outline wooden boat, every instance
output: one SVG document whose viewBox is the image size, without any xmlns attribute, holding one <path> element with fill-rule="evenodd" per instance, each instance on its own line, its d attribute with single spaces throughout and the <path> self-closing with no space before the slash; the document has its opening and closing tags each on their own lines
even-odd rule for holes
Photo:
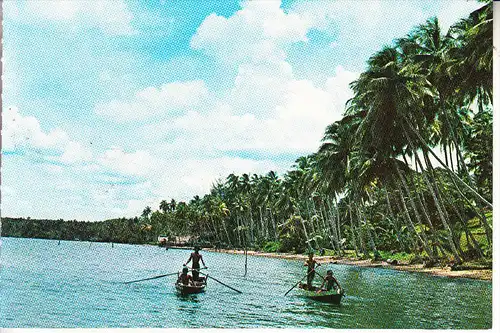
<svg viewBox="0 0 500 333">
<path fill-rule="evenodd" d="M 205 291 L 206 284 L 206 280 L 204 278 L 202 281 L 198 281 L 193 285 L 185 285 L 181 283 L 177 283 L 175 284 L 177 292 L 178 292 L 182 295 L 196 294 L 201 293 Z"/>
<path fill-rule="evenodd" d="M 323 290 L 319 293 L 317 292 L 320 288 L 312 286 L 314 287 L 312 289 L 308 289 L 306 284 L 300 284 L 298 286 L 302 293 L 302 295 L 306 297 L 316 301 L 339 305 L 344 295 L 343 291 L 339 290 L 335 290 L 329 291 Z"/>
</svg>

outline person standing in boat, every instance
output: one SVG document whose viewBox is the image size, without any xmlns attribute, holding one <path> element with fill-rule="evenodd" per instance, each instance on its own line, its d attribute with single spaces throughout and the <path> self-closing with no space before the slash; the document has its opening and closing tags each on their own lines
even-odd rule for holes
<svg viewBox="0 0 500 333">
<path fill-rule="evenodd" d="M 192 272 L 194 281 L 199 281 L 199 277 L 200 261 L 203 263 L 204 268 L 206 268 L 206 265 L 203 260 L 202 256 L 199 252 L 200 248 L 197 246 L 194 247 L 194 252 L 192 253 L 191 254 L 188 260 L 185 265 L 188 265 L 191 260 L 192 260 Z"/>
<path fill-rule="evenodd" d="M 312 282 L 316 273 L 314 268 L 321 266 L 313 257 L 315 253 L 311 250 L 310 252 L 309 250 L 309 256 L 307 260 L 305 261 L 304 266 L 307 266 L 307 286 L 308 290 L 312 290 Z"/>
<path fill-rule="evenodd" d="M 325 277 L 323 282 L 317 292 L 320 293 L 325 285 L 326 283 L 326 291 L 331 291 L 335 286 L 335 284 L 340 291 L 339 293 L 340 293 L 342 289 L 339 283 L 335 277 L 333 276 L 333 272 L 332 270 L 328 270 L 327 273 L 326 277 Z"/>
</svg>

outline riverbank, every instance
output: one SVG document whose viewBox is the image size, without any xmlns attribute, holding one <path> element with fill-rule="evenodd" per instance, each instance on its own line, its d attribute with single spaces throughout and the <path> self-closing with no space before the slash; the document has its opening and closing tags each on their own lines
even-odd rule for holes
<svg viewBox="0 0 500 333">
<path fill-rule="evenodd" d="M 479 269 L 457 270 L 452 271 L 450 267 L 433 267 L 427 268 L 420 264 L 410 264 L 406 262 L 401 262 L 396 265 L 392 265 L 384 261 L 380 261 L 374 262 L 370 259 L 354 259 L 340 258 L 333 256 L 318 256 L 314 259 L 321 264 L 333 264 L 352 265 L 364 267 L 391 269 L 402 271 L 423 273 L 438 276 L 453 278 L 466 278 L 489 281 L 492 281 L 492 269 Z M 292 260 L 306 260 L 308 256 L 301 254 L 279 253 L 270 253 L 250 250 L 246 252 L 252 256 L 258 256 Z M 241 250 L 232 250 L 220 249 L 216 250 L 209 248 L 204 248 L 203 251 L 243 255 L 245 251 Z"/>
</svg>

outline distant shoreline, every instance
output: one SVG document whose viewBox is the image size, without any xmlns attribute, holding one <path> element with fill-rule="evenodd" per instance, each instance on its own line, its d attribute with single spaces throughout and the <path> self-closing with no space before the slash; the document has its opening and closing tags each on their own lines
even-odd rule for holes
<svg viewBox="0 0 500 333">
<path fill-rule="evenodd" d="M 453 278 L 464 278 L 487 281 L 492 281 L 492 269 L 473 269 L 452 271 L 450 267 L 434 267 L 426 268 L 421 264 L 410 264 L 406 262 L 402 262 L 397 265 L 392 265 L 384 261 L 373 262 L 369 259 L 359 259 L 359 260 L 335 257 L 336 256 L 316 256 L 315 258 L 318 262 L 323 264 L 327 263 L 334 264 L 350 265 L 364 267 L 390 269 L 401 271 L 422 273 L 437 276 Z M 306 260 L 307 256 L 303 254 L 281 253 L 273 253 L 248 250 L 248 255 L 290 260 Z M 202 248 L 203 251 L 218 253 L 222 253 L 244 255 L 244 250 L 224 249 Z M 192 246 L 169 246 L 168 249 L 192 250 Z M 151 243 L 136 244 L 126 243 L 113 243 L 119 245 L 138 245 L 159 246 Z M 78 240 L 79 242 L 102 243 L 111 243 L 106 242 L 83 240 Z M 35 239 L 59 241 L 58 239 L 40 238 L 30 238 Z M 0 238 L 26 238 L 24 237 L 17 237 L 3 236 Z M 63 241 L 76 241 L 74 240 L 60 240 Z"/>
<path fill-rule="evenodd" d="M 352 259 L 340 258 L 333 256 L 316 256 L 315 259 L 318 262 L 323 264 L 327 263 L 334 264 L 351 265 L 355 266 L 377 268 L 391 269 L 401 271 L 422 273 L 437 276 L 453 278 L 466 278 L 487 281 L 492 281 L 492 269 L 476 269 L 452 271 L 450 267 L 438 267 L 424 268 L 422 264 L 410 264 L 403 262 L 397 265 L 392 265 L 384 261 L 373 262 L 369 259 L 357 260 Z M 307 256 L 302 254 L 280 253 L 271 253 L 247 250 L 248 255 L 291 260 L 306 260 Z M 203 248 L 202 251 L 244 255 L 244 250 L 233 250 L 221 249 L 217 250 L 210 248 Z"/>
</svg>

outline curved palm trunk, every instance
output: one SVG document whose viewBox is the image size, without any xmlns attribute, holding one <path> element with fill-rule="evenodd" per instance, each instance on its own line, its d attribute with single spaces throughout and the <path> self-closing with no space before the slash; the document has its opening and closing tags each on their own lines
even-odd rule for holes
<svg viewBox="0 0 500 333">
<path fill-rule="evenodd" d="M 241 248 L 243 244 L 242 242 L 241 231 L 241 227 L 240 218 L 238 214 L 236 217 L 237 227 L 237 231 L 239 247 Z"/>
<path fill-rule="evenodd" d="M 485 231 L 487 240 L 489 246 L 491 246 L 492 240 L 492 231 L 490 226 L 487 221 L 486 217 L 484 213 L 481 209 L 479 209 L 466 197 L 457 184 L 454 178 L 450 177 L 451 180 L 455 186 L 455 187 L 461 196 L 462 196 L 469 206 L 475 213 L 479 218 L 481 222 L 482 226 Z"/>
<path fill-rule="evenodd" d="M 453 237 L 453 232 L 445 216 L 445 213 L 442 208 L 440 202 L 438 198 L 435 190 L 428 178 L 426 172 L 422 173 L 425 182 L 432 196 L 434 202 L 438 211 L 439 216 L 447 233 L 448 242 L 452 250 L 454 256 L 456 257 L 457 263 L 461 263 L 462 261 L 459 254 L 454 242 Z M 432 170 L 432 166 L 426 153 L 424 150 L 424 159 L 426 163 L 427 170 Z M 423 169 L 419 159 L 417 159 L 421 169 Z"/>
<path fill-rule="evenodd" d="M 409 127 L 419 140 L 425 148 L 423 153 L 429 153 L 449 172 L 451 176 L 455 178 L 458 182 L 467 188 L 475 197 L 488 206 L 493 210 L 493 205 L 487 200 L 479 194 L 479 193 L 466 183 L 441 160 L 432 150 L 414 127 L 409 121 L 408 119 L 404 118 L 406 121 Z"/>
<path fill-rule="evenodd" d="M 224 220 L 221 221 L 221 222 L 223 226 L 223 229 L 226 235 L 228 241 L 228 245 L 232 248 L 233 247 L 230 236 L 227 229 L 226 224 Z"/>
<path fill-rule="evenodd" d="M 332 217 L 331 209 L 328 205 L 327 201 L 324 201 L 324 205 L 321 207 L 320 205 L 320 211 L 322 218 L 326 223 L 326 225 L 324 221 L 324 229 L 327 233 L 329 237 L 330 243 L 332 247 L 336 254 L 340 254 L 340 248 L 339 248 L 337 235 L 335 233 L 335 225 L 334 227 L 335 222 Z"/>
<path fill-rule="evenodd" d="M 420 214 L 417 209 L 408 187 L 405 179 L 401 172 L 401 171 L 397 163 L 394 160 L 393 162 L 399 178 L 400 179 L 400 183 L 408 196 L 411 208 L 414 211 L 417 222 L 419 225 L 423 225 Z M 429 247 L 429 243 L 424 230 L 419 234 L 416 229 L 414 223 L 410 223 L 413 229 L 422 243 L 424 249 L 431 259 L 435 259 L 434 251 Z M 403 204 L 405 210 L 407 210 L 406 205 L 403 200 Z M 403 199 L 402 192 L 400 197 Z"/>
<path fill-rule="evenodd" d="M 390 221 L 391 225 L 395 228 L 396 232 L 396 238 L 400 246 L 401 251 L 406 252 L 406 247 L 403 243 L 401 239 L 401 233 L 398 227 L 395 222 L 395 216 L 392 209 L 387 189 L 384 189 L 387 204 L 390 216 Z"/>
<path fill-rule="evenodd" d="M 267 241 L 268 237 L 267 228 L 265 227 L 262 215 L 262 208 L 263 207 L 259 206 L 259 214 L 261 225 L 261 236 L 263 236 Z"/>
<path fill-rule="evenodd" d="M 355 252 L 356 258 L 360 257 L 359 256 L 358 250 L 355 233 L 354 225 L 352 215 L 351 206 L 349 202 L 348 208 L 349 212 L 349 216 L 351 229 L 352 237 L 352 241 Z"/>
<path fill-rule="evenodd" d="M 361 217 L 358 204 L 355 201 L 354 205 L 356 209 L 356 216 L 358 221 L 358 225 L 359 229 L 358 234 L 359 242 L 360 240 L 361 249 L 363 253 L 366 258 L 369 258 L 369 253 L 368 253 L 364 238 L 364 233 L 362 224 Z"/>
<path fill-rule="evenodd" d="M 440 219 L 444 226 L 447 233 L 447 239 L 454 256 L 458 263 L 461 263 L 461 257 L 458 252 L 459 252 L 453 238 L 453 232 L 451 228 L 445 215 L 446 213 L 441 206 L 439 199 L 434 187 L 432 185 L 427 176 L 427 172 L 422 172 L 423 178 L 431 194 L 439 215 Z M 423 154 L 424 158 L 427 168 L 432 174 L 433 168 L 428 156 L 428 152 L 434 153 L 428 149 L 424 149 Z M 404 132 L 409 144 L 413 146 L 413 144 L 408 134 L 404 128 Z M 421 170 L 424 170 L 420 160 L 420 159 L 416 153 L 416 160 Z M 419 135 L 418 133 L 415 134 Z"/>
<path fill-rule="evenodd" d="M 330 231 L 331 238 L 335 251 L 340 255 L 342 254 L 340 249 L 339 240 L 338 236 L 336 232 L 336 225 L 335 227 L 336 222 L 331 211 L 331 207 L 330 210 L 329 219 L 330 221 L 328 230 Z M 326 210 L 326 206 L 325 208 L 325 214 L 329 214 Z"/>
<path fill-rule="evenodd" d="M 276 225 L 275 220 L 273 215 L 272 210 L 273 209 L 269 208 L 269 212 L 271 219 L 273 227 L 274 233 L 274 240 L 277 241 L 278 239 L 278 234 Z"/>
<path fill-rule="evenodd" d="M 375 261 L 381 257 L 377 249 L 374 241 L 372 235 L 370 226 L 369 226 L 363 206 L 364 206 L 364 203 L 361 203 L 358 208 L 364 221 L 367 231 L 369 238 L 369 244 L 371 249 L 374 254 Z"/>
<path fill-rule="evenodd" d="M 340 214 L 338 203 L 336 195 L 335 196 L 334 200 L 332 200 L 333 206 L 334 204 L 336 214 L 337 222 L 336 224 L 337 230 L 336 230 L 339 243 L 339 247 L 341 252 L 341 255 L 345 255 L 344 247 L 342 243 L 341 223 Z"/>
</svg>

